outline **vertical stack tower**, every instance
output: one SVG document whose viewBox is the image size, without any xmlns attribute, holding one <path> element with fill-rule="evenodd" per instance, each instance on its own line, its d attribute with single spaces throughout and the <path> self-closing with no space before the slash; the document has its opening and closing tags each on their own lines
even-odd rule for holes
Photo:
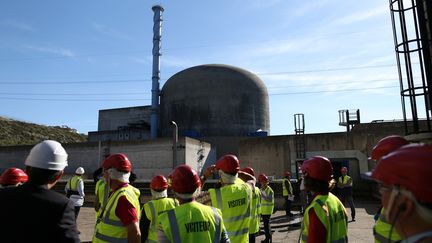
<svg viewBox="0 0 432 243">
<path fill-rule="evenodd" d="M 151 139 L 157 138 L 158 134 L 159 107 L 159 97 L 160 91 L 159 87 L 160 73 L 160 60 L 161 52 L 160 54 L 161 44 L 162 20 L 162 14 L 164 10 L 162 6 L 156 5 L 151 8 L 154 12 L 153 40 L 153 47 L 152 52 L 153 56 L 152 79 L 152 92 L 151 115 Z"/>
</svg>

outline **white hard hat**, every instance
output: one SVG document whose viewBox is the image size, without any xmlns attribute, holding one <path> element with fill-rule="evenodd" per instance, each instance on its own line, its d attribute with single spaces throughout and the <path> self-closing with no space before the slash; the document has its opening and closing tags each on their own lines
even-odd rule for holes
<svg viewBox="0 0 432 243">
<path fill-rule="evenodd" d="M 75 174 L 82 175 L 86 172 L 85 171 L 83 167 L 78 167 L 75 172 Z"/>
<path fill-rule="evenodd" d="M 25 161 L 25 165 L 38 168 L 59 171 L 63 170 L 67 165 L 67 159 L 68 155 L 65 150 L 59 142 L 52 140 L 46 140 L 41 142 L 33 147 L 30 152 Z"/>
</svg>

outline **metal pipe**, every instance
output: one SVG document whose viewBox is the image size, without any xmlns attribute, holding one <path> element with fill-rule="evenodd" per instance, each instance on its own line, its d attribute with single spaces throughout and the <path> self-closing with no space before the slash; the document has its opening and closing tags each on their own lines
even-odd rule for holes
<svg viewBox="0 0 432 243">
<path fill-rule="evenodd" d="M 152 80 L 152 93 L 151 116 L 151 139 L 157 138 L 158 129 L 159 111 L 159 97 L 160 91 L 159 87 L 160 73 L 160 60 L 161 52 L 160 54 L 161 42 L 162 12 L 164 11 L 163 7 L 159 5 L 156 5 L 151 8 L 154 12 L 154 16 L 153 21 L 154 19 L 153 32 L 153 47 L 152 51 L 153 57 Z"/>
<path fill-rule="evenodd" d="M 174 126 L 173 133 L 173 169 L 177 167 L 177 152 L 178 134 L 178 126 L 175 121 L 171 121 L 170 124 Z"/>
</svg>

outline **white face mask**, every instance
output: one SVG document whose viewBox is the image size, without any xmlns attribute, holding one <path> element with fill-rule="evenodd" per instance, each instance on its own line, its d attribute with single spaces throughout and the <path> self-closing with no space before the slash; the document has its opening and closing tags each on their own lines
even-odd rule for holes
<svg viewBox="0 0 432 243">
<path fill-rule="evenodd" d="M 156 199 L 159 198 L 166 198 L 167 196 L 167 190 L 165 190 L 160 192 L 154 191 L 156 190 L 151 189 L 151 193 L 152 197 Z"/>
<path fill-rule="evenodd" d="M 224 171 L 220 170 L 218 172 L 221 179 L 222 183 L 228 184 L 232 184 L 235 183 L 235 182 L 237 178 L 237 174 L 235 175 L 234 176 L 223 172 Z"/>
<path fill-rule="evenodd" d="M 125 172 L 117 171 L 116 169 L 112 168 L 111 168 L 108 170 L 109 176 L 112 180 L 113 179 L 120 181 L 124 183 L 129 183 L 130 172 L 126 173 Z"/>
</svg>

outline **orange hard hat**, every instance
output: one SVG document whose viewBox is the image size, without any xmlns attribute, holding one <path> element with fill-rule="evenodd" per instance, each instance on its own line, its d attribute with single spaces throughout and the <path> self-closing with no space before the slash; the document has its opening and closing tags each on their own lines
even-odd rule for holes
<svg viewBox="0 0 432 243">
<path fill-rule="evenodd" d="M 432 188 L 430 185 L 430 177 L 432 174 L 432 145 L 418 144 L 410 144 L 401 147 L 398 149 L 381 158 L 375 169 L 372 173 L 373 178 L 387 185 L 394 185 L 405 189 L 411 192 L 419 202 L 428 204 L 432 203 Z"/>
<path fill-rule="evenodd" d="M 302 163 L 301 169 L 304 175 L 313 179 L 327 182 L 331 180 L 332 178 L 333 172 L 333 168 L 329 159 L 325 157 L 321 156 L 315 156 L 307 160 Z"/>
<path fill-rule="evenodd" d="M 168 182 L 166 178 L 162 175 L 157 175 L 153 177 L 150 184 L 150 188 L 154 190 L 155 191 L 163 191 L 167 189 L 168 187 Z"/>
<path fill-rule="evenodd" d="M 253 168 L 249 167 L 246 167 L 241 170 L 241 171 L 245 172 L 253 176 L 255 176 L 255 174 Z"/>
<path fill-rule="evenodd" d="M 12 167 L 3 172 L 0 178 L 0 184 L 4 186 L 16 185 L 18 184 L 27 182 L 28 178 L 27 174 L 22 170 L 18 168 Z"/>
<path fill-rule="evenodd" d="M 285 177 L 290 176 L 292 174 L 288 171 L 285 171 L 284 174 Z"/>
<path fill-rule="evenodd" d="M 191 193 L 195 192 L 196 189 L 201 186 L 201 181 L 196 171 L 191 168 L 190 166 L 186 165 L 180 165 L 173 171 L 171 175 L 172 181 L 172 188 L 175 192 L 180 193 Z"/>
<path fill-rule="evenodd" d="M 113 168 L 119 171 L 126 172 L 130 172 L 132 168 L 131 162 L 129 160 L 126 155 L 119 153 L 117 154 L 113 154 L 106 158 L 103 162 L 102 167 L 106 170 L 110 168 Z"/>
<path fill-rule="evenodd" d="M 377 161 L 379 161 L 382 157 L 399 148 L 402 146 L 409 144 L 409 141 L 408 141 L 402 137 L 397 135 L 392 135 L 381 139 L 377 144 L 373 147 L 370 159 Z"/>
<path fill-rule="evenodd" d="M 216 169 L 218 170 L 222 170 L 223 172 L 233 174 L 231 173 L 236 173 L 239 171 L 240 167 L 238 158 L 234 155 L 229 154 L 221 157 L 216 163 Z"/>
</svg>

